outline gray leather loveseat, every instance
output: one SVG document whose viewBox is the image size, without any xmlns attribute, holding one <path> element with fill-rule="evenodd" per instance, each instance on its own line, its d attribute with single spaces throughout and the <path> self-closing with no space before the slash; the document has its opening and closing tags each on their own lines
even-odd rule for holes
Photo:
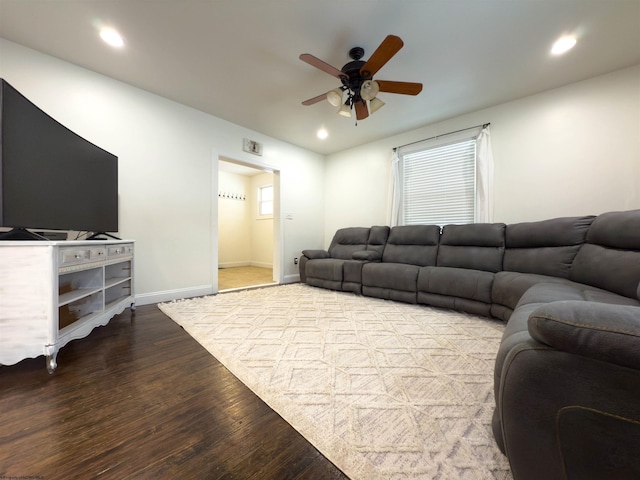
<svg viewBox="0 0 640 480">
<path fill-rule="evenodd" d="M 515 479 L 640 479 L 640 210 L 505 225 L 501 223 L 439 226 L 427 225 L 339 229 L 328 251 L 304 250 L 300 265 L 301 280 L 311 285 L 375 297 L 448 308 L 497 318 L 507 322 L 495 364 L 495 409 L 492 429 L 498 446 L 508 456 Z"/>
</svg>

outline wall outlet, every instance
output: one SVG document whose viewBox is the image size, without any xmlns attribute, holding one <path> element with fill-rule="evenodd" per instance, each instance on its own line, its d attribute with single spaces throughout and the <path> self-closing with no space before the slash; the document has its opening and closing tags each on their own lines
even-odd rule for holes
<svg viewBox="0 0 640 480">
<path fill-rule="evenodd" d="M 297 265 L 298 263 L 298 257 L 295 257 L 294 260 L 294 264 Z"/>
</svg>

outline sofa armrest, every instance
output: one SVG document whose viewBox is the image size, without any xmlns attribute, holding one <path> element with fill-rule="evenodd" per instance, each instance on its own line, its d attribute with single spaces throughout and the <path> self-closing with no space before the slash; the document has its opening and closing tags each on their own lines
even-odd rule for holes
<svg viewBox="0 0 640 480">
<path fill-rule="evenodd" d="M 309 259 L 314 259 L 331 258 L 331 256 L 328 251 L 322 250 L 303 250 L 302 253 L 305 256 Z"/>
<path fill-rule="evenodd" d="M 557 301 L 541 306 L 532 312 L 528 320 L 528 329 L 531 336 L 536 340 L 559 350 L 608 362 L 640 370 L 640 307 L 616 305 L 582 301 Z"/>
<path fill-rule="evenodd" d="M 382 256 L 379 252 L 372 250 L 359 250 L 352 254 L 352 260 L 375 261 L 381 261 Z"/>
</svg>

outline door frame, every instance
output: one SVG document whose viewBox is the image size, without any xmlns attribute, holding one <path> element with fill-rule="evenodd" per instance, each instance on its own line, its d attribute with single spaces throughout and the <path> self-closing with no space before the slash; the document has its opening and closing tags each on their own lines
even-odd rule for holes
<svg viewBox="0 0 640 480">
<path fill-rule="evenodd" d="M 273 225 L 273 281 L 279 284 L 284 283 L 283 248 L 283 236 L 281 216 L 280 170 L 268 164 L 256 161 L 237 160 L 231 156 L 220 154 L 215 148 L 212 153 L 211 192 L 211 229 L 211 260 L 212 270 L 211 283 L 214 294 L 218 292 L 218 254 L 219 246 L 218 237 L 219 233 L 218 218 L 219 161 L 222 160 L 273 174 L 274 202 Z"/>
</svg>

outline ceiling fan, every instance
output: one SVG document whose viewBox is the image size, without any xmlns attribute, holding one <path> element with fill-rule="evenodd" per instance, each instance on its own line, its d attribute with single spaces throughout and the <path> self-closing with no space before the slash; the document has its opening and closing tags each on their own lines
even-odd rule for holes
<svg viewBox="0 0 640 480">
<path fill-rule="evenodd" d="M 334 106 L 340 107 L 337 113 L 347 117 L 351 117 L 351 111 L 355 109 L 357 120 L 363 120 L 383 106 L 384 102 L 377 98 L 377 93 L 382 92 L 410 95 L 418 95 L 422 89 L 422 83 L 403 82 L 380 80 L 373 80 L 373 76 L 403 47 L 404 43 L 400 38 L 394 35 L 388 35 L 378 47 L 367 61 L 361 60 L 364 55 L 364 49 L 360 47 L 354 47 L 348 52 L 351 60 L 339 70 L 309 53 L 301 54 L 299 58 L 303 61 L 341 80 L 342 86 L 302 102 L 303 105 L 312 105 L 326 99 Z M 347 100 L 343 103 L 343 92 L 347 92 Z"/>
</svg>

